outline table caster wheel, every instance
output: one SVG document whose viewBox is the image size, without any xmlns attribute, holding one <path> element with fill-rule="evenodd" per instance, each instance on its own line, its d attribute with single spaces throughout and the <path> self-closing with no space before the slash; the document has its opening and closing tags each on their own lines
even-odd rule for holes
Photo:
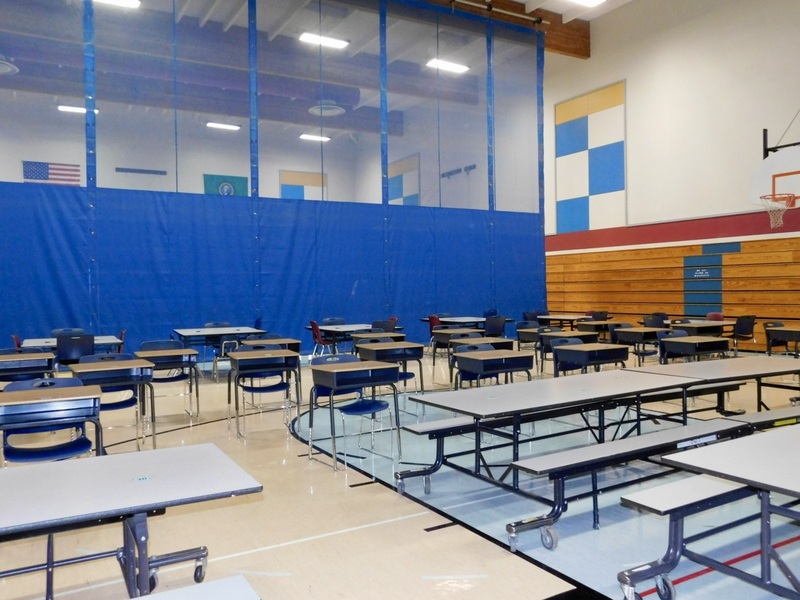
<svg viewBox="0 0 800 600">
<path fill-rule="evenodd" d="M 194 580 L 196 583 L 200 583 L 204 580 L 206 572 L 205 565 L 201 563 L 196 565 L 194 572 Z"/>
<path fill-rule="evenodd" d="M 424 494 L 430 494 L 431 488 L 431 477 L 430 475 L 427 475 L 423 476 L 423 486 Z"/>
<path fill-rule="evenodd" d="M 517 534 L 510 534 L 508 537 L 509 546 L 509 550 L 512 552 L 516 552 L 518 548 L 518 538 Z"/>
<path fill-rule="evenodd" d="M 676 591 L 673 583 L 667 578 L 659 575 L 655 580 L 657 594 L 660 600 L 674 600 L 676 597 Z"/>
<path fill-rule="evenodd" d="M 541 534 L 541 540 L 544 547 L 549 550 L 553 550 L 557 547 L 558 543 L 558 536 L 556 531 L 550 527 L 543 527 Z"/>
<path fill-rule="evenodd" d="M 405 482 L 401 479 L 400 479 L 396 481 L 396 489 L 399 494 L 403 495 L 405 492 Z"/>
<path fill-rule="evenodd" d="M 158 584 L 158 576 L 157 571 L 151 571 L 149 575 L 149 590 L 151 594 L 156 588 Z"/>
</svg>

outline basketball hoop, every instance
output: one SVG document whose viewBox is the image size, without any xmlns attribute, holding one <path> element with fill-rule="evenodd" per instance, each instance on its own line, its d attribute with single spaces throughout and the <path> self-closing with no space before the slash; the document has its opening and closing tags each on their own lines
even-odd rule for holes
<svg viewBox="0 0 800 600">
<path fill-rule="evenodd" d="M 770 220 L 770 227 L 774 229 L 783 226 L 783 215 L 786 210 L 795 206 L 795 194 L 771 194 L 759 196 L 762 204 L 769 214 Z"/>
</svg>

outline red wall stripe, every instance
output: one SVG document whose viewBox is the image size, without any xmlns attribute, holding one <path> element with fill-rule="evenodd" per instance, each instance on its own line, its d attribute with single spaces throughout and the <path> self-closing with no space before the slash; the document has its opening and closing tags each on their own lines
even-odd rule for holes
<svg viewBox="0 0 800 600">
<path fill-rule="evenodd" d="M 767 211 L 645 225 L 612 228 L 545 236 L 545 252 L 576 250 L 620 246 L 663 243 L 758 235 L 800 231 L 800 210 L 788 210 L 783 214 L 784 224 L 782 228 L 770 229 Z"/>
</svg>

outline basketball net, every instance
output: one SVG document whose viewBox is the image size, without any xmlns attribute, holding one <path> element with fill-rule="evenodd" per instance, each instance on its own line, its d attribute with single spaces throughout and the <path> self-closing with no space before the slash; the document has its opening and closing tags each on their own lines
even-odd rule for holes
<svg viewBox="0 0 800 600">
<path fill-rule="evenodd" d="M 762 204 L 769 214 L 770 222 L 770 227 L 774 229 L 783 226 L 783 214 L 789 208 L 794 207 L 795 201 L 795 194 L 769 194 L 760 196 Z"/>
</svg>

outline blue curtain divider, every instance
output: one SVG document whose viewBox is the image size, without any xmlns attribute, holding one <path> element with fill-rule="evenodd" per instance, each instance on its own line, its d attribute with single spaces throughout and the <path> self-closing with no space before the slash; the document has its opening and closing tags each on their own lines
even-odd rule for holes
<svg viewBox="0 0 800 600">
<path fill-rule="evenodd" d="M 0 202 L 4 217 L 0 225 L 6 264 L 0 275 L 3 293 L 2 318 L 8 334 L 40 338 L 59 326 L 79 326 L 100 334 L 116 334 L 125 327 L 129 349 L 137 349 L 142 340 L 168 338 L 174 328 L 201 326 L 207 321 L 223 320 L 251 326 L 259 315 L 266 329 L 303 340 L 305 352 L 311 349 L 311 338 L 305 327 L 310 319 L 341 315 L 351 322 L 368 322 L 396 315 L 412 340 L 427 342 L 428 328 L 419 319 L 437 311 L 472 315 L 494 306 L 511 318 L 520 319 L 522 311 L 546 305 L 541 215 L 466 210 L 329 202 L 241 198 L 109 189 L 96 189 L 94 210 L 90 208 L 88 190 L 82 188 L 0 182 Z M 91 272 L 95 272 L 96 306 L 92 302 Z M 498 244 L 492 246 L 491 226 L 496 227 Z"/>
</svg>

